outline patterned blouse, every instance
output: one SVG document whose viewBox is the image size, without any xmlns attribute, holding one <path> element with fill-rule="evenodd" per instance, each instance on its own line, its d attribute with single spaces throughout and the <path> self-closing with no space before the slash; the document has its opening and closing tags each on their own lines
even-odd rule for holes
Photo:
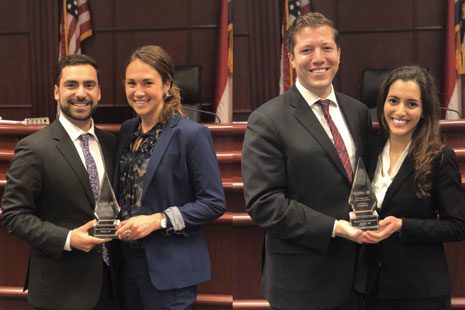
<svg viewBox="0 0 465 310">
<path fill-rule="evenodd" d="M 162 129 L 161 123 L 157 123 L 152 129 L 145 133 L 142 132 L 140 123 L 135 132 L 131 136 L 130 144 L 124 148 L 119 164 L 119 194 L 119 202 L 121 209 L 121 219 L 125 220 L 134 216 L 140 215 L 140 210 L 143 187 L 143 179 L 146 172 L 149 161 L 156 143 L 161 133 Z M 140 146 L 135 149 L 133 146 L 137 144 Z"/>
</svg>

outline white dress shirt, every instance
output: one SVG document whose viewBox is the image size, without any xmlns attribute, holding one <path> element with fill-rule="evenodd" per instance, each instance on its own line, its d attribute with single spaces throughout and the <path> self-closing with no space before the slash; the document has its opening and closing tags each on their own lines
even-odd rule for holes
<svg viewBox="0 0 465 310">
<path fill-rule="evenodd" d="M 337 101 L 333 86 L 331 84 L 331 91 L 327 98 L 320 98 L 311 92 L 302 85 L 298 79 L 295 82 L 296 87 L 312 110 L 334 145 L 334 140 L 328 123 L 324 116 L 321 106 L 317 102 L 322 99 L 326 99 L 330 100 L 329 113 L 344 142 L 350 161 L 352 167 L 352 171 L 354 171 L 354 167 L 356 163 L 356 147 L 344 117 L 343 116 Z M 332 237 L 335 237 L 336 220 L 333 226 Z"/>
<path fill-rule="evenodd" d="M 391 165 L 390 160 L 390 144 L 389 139 L 385 145 L 382 152 L 378 157 L 377 164 L 372 185 L 373 192 L 375 193 L 377 200 L 377 204 L 378 208 L 381 208 L 387 191 L 393 180 L 397 174 L 405 159 L 409 152 L 410 146 L 410 141 L 400 156 L 397 162 L 389 174 L 389 169 Z"/>
<path fill-rule="evenodd" d="M 326 99 L 330 100 L 329 111 L 330 115 L 342 138 L 349 156 L 353 172 L 357 161 L 356 157 L 356 148 L 355 144 L 339 106 L 337 100 L 334 90 L 331 84 L 331 91 L 327 98 L 320 98 L 305 88 L 297 78 L 296 83 L 297 88 L 311 108 L 317 118 L 330 139 L 334 143 L 333 137 L 329 125 L 324 116 L 321 106 L 317 102 L 322 99 Z"/>
<path fill-rule="evenodd" d="M 81 159 L 82 163 L 87 170 L 85 162 L 85 157 L 83 153 L 81 140 L 79 138 L 82 134 L 86 133 L 90 134 L 89 145 L 89 149 L 96 163 L 99 179 L 101 185 L 105 174 L 105 167 L 101 147 L 95 134 L 95 128 L 93 120 L 91 118 L 91 125 L 90 129 L 86 132 L 81 129 L 72 123 L 61 113 L 59 117 L 59 120 L 62 125 L 72 141 Z M 65 245 L 64 250 L 71 251 L 70 243 L 71 235 L 72 231 L 69 231 Z"/>
</svg>

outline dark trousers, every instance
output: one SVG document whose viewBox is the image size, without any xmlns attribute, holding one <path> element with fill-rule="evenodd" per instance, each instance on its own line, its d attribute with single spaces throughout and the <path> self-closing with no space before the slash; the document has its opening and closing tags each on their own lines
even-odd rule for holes
<svg viewBox="0 0 465 310">
<path fill-rule="evenodd" d="M 154 287 L 150 279 L 144 248 L 131 248 L 123 245 L 122 249 L 124 259 L 122 269 L 122 280 L 123 302 L 126 310 L 183 310 L 190 309 L 196 298 L 196 286 L 192 286 L 184 288 L 168 290 L 159 290 Z"/>
<path fill-rule="evenodd" d="M 110 268 L 106 264 L 102 262 L 104 266 L 103 270 L 102 289 L 101 287 L 100 295 L 95 308 L 89 310 L 118 310 L 122 308 L 119 303 L 114 296 L 112 287 L 111 274 Z M 46 308 L 41 308 L 35 307 L 29 303 L 29 310 L 49 310 Z M 87 310 L 86 308 L 82 310 Z"/>
<path fill-rule="evenodd" d="M 451 299 L 450 295 L 432 298 L 415 300 L 400 300 L 396 299 L 380 298 L 376 296 L 369 295 L 365 297 L 365 310 L 451 310 Z"/>
</svg>

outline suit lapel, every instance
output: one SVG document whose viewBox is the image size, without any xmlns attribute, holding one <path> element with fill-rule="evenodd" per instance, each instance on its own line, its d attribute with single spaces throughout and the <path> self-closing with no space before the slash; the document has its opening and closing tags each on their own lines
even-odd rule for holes
<svg viewBox="0 0 465 310">
<path fill-rule="evenodd" d="M 136 129 L 140 122 L 140 118 L 136 117 L 128 121 L 125 125 L 120 128 L 119 134 L 119 141 L 117 149 L 114 156 L 115 162 L 114 160 L 113 173 L 113 183 L 114 191 L 117 197 L 119 194 L 119 161 L 121 158 L 124 148 L 128 146 L 131 142 L 130 140 L 133 133 Z"/>
<path fill-rule="evenodd" d="M 337 151 L 334 145 L 323 128 L 321 124 L 306 101 L 298 91 L 294 85 L 289 93 L 295 98 L 291 98 L 290 102 L 291 106 L 295 107 L 294 115 L 300 123 L 309 133 L 321 146 L 327 154 L 330 159 L 337 167 L 343 175 L 347 178 L 347 174 L 337 153 Z"/>
<path fill-rule="evenodd" d="M 94 206 L 95 203 L 87 172 L 78 153 L 77 152 L 74 144 L 71 140 L 59 121 L 57 120 L 50 125 L 52 137 L 57 142 L 56 146 L 58 150 L 63 156 L 64 160 L 67 162 L 71 169 L 78 179 L 82 186 L 85 193 L 89 200 L 90 206 Z"/>
<path fill-rule="evenodd" d="M 361 157 L 361 150 L 363 146 L 362 136 L 360 133 L 359 127 L 360 121 L 359 123 L 359 118 L 354 108 L 350 108 L 350 104 L 345 101 L 336 93 L 337 98 L 339 107 L 347 125 L 349 132 L 351 135 L 355 145 L 356 149 L 355 160 L 358 161 L 358 158 Z"/>
<path fill-rule="evenodd" d="M 110 175 L 111 177 L 113 168 L 110 164 L 111 164 L 111 152 L 108 148 L 108 145 L 105 140 L 104 136 L 103 136 L 101 131 L 97 128 L 95 128 L 95 133 L 99 141 L 102 150 L 105 168 L 105 171 L 109 177 Z"/>
<path fill-rule="evenodd" d="M 409 177 L 414 171 L 413 163 L 411 159 L 411 155 L 408 155 L 404 160 L 401 167 L 396 175 L 393 180 L 386 193 L 381 210 L 381 212 L 385 211 L 384 205 L 385 206 L 389 205 L 390 200 L 395 194 L 397 192 L 401 189 L 403 184 Z"/>
<path fill-rule="evenodd" d="M 143 197 L 146 191 L 160 164 L 162 158 L 175 132 L 175 128 L 180 120 L 180 116 L 176 115 L 172 115 L 167 121 L 158 140 L 155 145 L 152 155 L 149 161 L 146 173 L 144 177 L 144 182 L 142 195 Z"/>
</svg>

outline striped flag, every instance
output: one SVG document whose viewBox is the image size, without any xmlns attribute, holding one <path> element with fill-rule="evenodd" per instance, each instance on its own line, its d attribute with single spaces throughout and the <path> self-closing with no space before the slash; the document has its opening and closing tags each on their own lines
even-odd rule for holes
<svg viewBox="0 0 465 310">
<path fill-rule="evenodd" d="M 232 122 L 233 95 L 232 81 L 233 75 L 233 32 L 232 13 L 231 0 L 222 0 L 219 31 L 218 50 L 218 56 L 217 77 L 215 95 L 215 112 L 223 123 L 228 123 Z"/>
<path fill-rule="evenodd" d="M 462 114 L 463 99 L 464 99 L 462 86 L 462 77 L 465 73 L 465 44 L 464 39 L 465 5 L 465 0 L 448 0 L 448 7 L 447 29 L 446 46 L 445 64 L 444 103 L 444 107 L 455 110 L 461 114 Z M 458 113 L 449 110 L 446 114 L 446 119 L 457 119 L 461 117 Z"/>
<path fill-rule="evenodd" d="M 87 0 L 62 0 L 62 10 L 60 28 L 59 60 L 65 55 L 74 54 L 80 54 L 81 52 L 80 43 L 87 38 L 92 35 L 92 28 L 89 10 Z"/>
<path fill-rule="evenodd" d="M 279 85 L 280 89 L 280 93 L 287 91 L 293 84 L 295 80 L 295 73 L 292 67 L 288 57 L 288 52 L 286 46 L 286 32 L 289 27 L 293 22 L 298 15 L 309 13 L 310 11 L 310 0 L 284 0 L 284 6 L 282 26 L 281 28 L 282 34 L 281 60 L 280 71 L 280 80 Z"/>
</svg>

